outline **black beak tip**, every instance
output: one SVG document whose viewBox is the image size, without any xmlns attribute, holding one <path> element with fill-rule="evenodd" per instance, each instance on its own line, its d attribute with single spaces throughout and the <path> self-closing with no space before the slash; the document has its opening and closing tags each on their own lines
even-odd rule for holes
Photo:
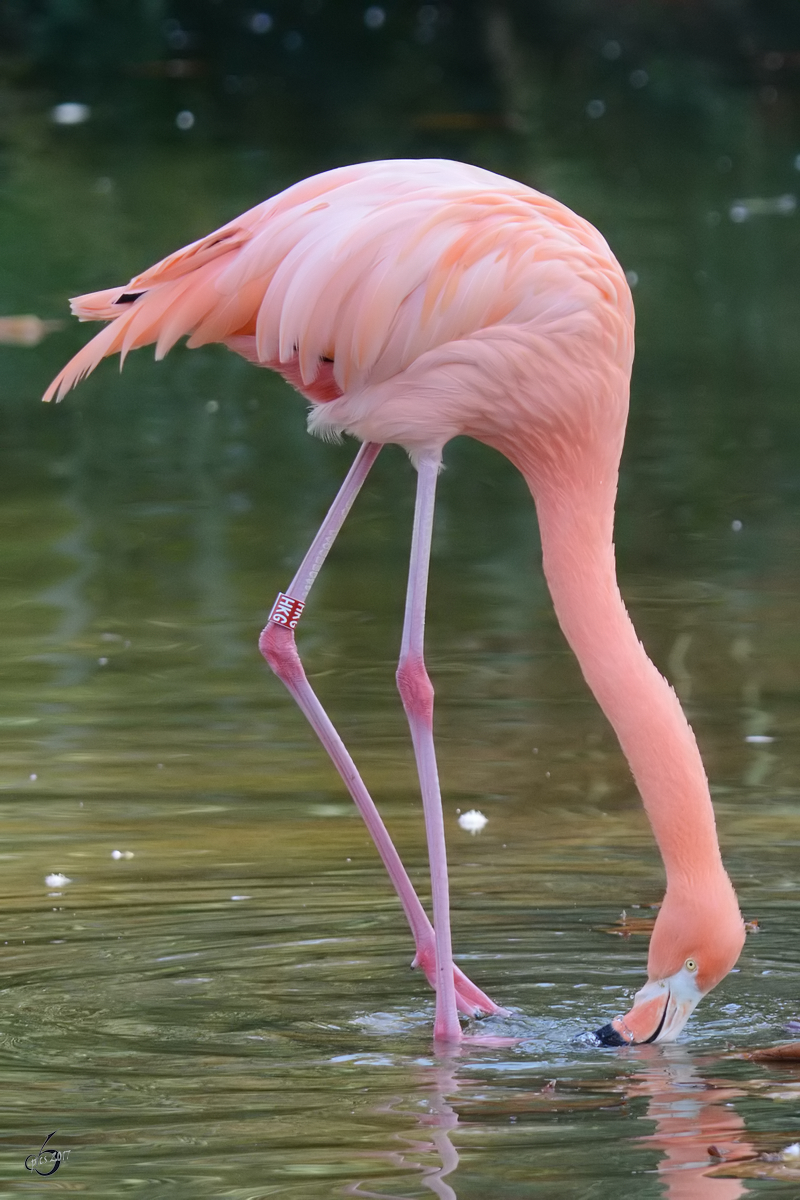
<svg viewBox="0 0 800 1200">
<path fill-rule="evenodd" d="M 629 1043 L 614 1027 L 610 1022 L 593 1033 L 599 1044 L 605 1046 L 627 1046 Z"/>
</svg>

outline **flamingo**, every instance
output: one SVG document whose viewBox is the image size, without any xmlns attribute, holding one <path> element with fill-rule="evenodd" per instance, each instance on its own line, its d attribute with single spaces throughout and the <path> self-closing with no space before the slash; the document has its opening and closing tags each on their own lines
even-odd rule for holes
<svg viewBox="0 0 800 1200">
<path fill-rule="evenodd" d="M 612 524 L 628 405 L 635 317 L 626 276 L 599 231 L 555 199 L 482 168 L 443 160 L 373 161 L 335 169 L 297 183 L 119 286 L 71 300 L 75 316 L 109 322 L 62 370 L 44 395 L 59 400 L 107 355 L 154 343 L 158 360 L 185 334 L 190 348 L 219 341 L 256 365 L 279 371 L 310 403 L 309 430 L 324 437 L 353 436 L 362 443 L 352 467 L 288 590 L 279 595 L 260 640 L 261 653 L 297 701 L 339 771 L 367 824 L 406 914 L 415 942 L 415 961 L 435 990 L 434 1038 L 446 1045 L 461 1038 L 459 1014 L 505 1012 L 453 964 L 444 824 L 433 734 L 433 689 L 424 661 L 425 608 L 435 495 L 443 448 L 451 438 L 466 434 L 498 450 L 521 472 L 533 497 L 539 522 L 544 572 L 561 628 L 628 761 L 663 859 L 667 886 L 649 943 L 648 978 L 628 1012 L 596 1032 L 604 1045 L 675 1040 L 700 999 L 723 979 L 738 959 L 746 935 L 734 890 L 722 862 L 708 784 L 695 738 L 672 688 L 649 659 L 626 612 L 616 577 Z M 433 920 L 431 924 L 357 769 L 307 680 L 295 644 L 295 630 L 310 587 L 381 447 L 386 442 L 404 446 L 418 473 L 405 617 L 397 676 L 417 762 L 430 862 Z"/>
</svg>

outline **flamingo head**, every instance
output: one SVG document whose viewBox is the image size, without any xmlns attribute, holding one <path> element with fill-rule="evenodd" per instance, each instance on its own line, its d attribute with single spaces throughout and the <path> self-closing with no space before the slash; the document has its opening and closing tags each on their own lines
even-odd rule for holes
<svg viewBox="0 0 800 1200">
<path fill-rule="evenodd" d="M 690 887 L 668 888 L 652 933 L 648 961 L 648 981 L 636 994 L 631 1009 L 596 1032 L 596 1036 L 603 1045 L 623 1045 L 647 1042 L 669 1042 L 677 1038 L 698 1002 L 728 974 L 738 960 L 745 938 L 745 931 L 733 888 L 723 870 L 701 886 L 696 882 Z"/>
</svg>

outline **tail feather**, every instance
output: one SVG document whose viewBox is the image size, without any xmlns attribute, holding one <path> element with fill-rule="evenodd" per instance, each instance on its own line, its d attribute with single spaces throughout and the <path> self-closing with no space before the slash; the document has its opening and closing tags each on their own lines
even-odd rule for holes
<svg viewBox="0 0 800 1200">
<path fill-rule="evenodd" d="M 156 344 L 155 357 L 160 361 L 178 341 L 183 336 L 191 331 L 207 312 L 210 306 L 207 298 L 190 292 L 185 298 L 179 291 L 177 297 L 174 288 L 165 288 L 164 291 L 169 293 L 168 301 L 164 306 L 163 318 L 155 331 L 156 335 Z M 182 301 L 172 306 L 175 299 Z"/>
<path fill-rule="evenodd" d="M 210 297 L 207 290 L 201 288 L 197 295 L 192 292 L 193 278 L 185 278 L 147 290 L 135 305 L 120 348 L 121 357 L 123 364 L 128 352 L 156 341 L 160 345 L 165 332 L 171 330 L 173 334 L 164 352 L 193 327 L 193 309 L 199 306 L 203 312 L 213 303 L 213 293 Z"/>
<path fill-rule="evenodd" d="M 123 287 L 117 287 L 83 295 L 73 298 L 69 301 L 72 314 L 82 321 L 105 320 L 112 320 L 117 318 L 126 311 L 125 302 L 120 303 L 121 299 L 131 292 L 130 285 Z"/>
<path fill-rule="evenodd" d="M 119 351 L 123 362 L 129 351 L 152 342 L 157 342 L 156 354 L 159 359 L 182 337 L 199 329 L 217 307 L 228 310 L 228 317 L 213 321 L 214 327 L 234 334 L 254 318 L 255 302 L 251 302 L 252 313 L 248 316 L 241 303 L 230 304 L 214 288 L 214 279 L 228 263 L 231 255 L 252 238 L 259 209 L 254 209 L 227 225 L 170 255 L 131 280 L 127 285 L 79 296 L 70 301 L 72 313 L 83 321 L 100 320 L 111 322 L 74 356 L 49 386 L 43 397 L 44 401 L 59 400 L 98 365 L 102 359 Z"/>
<path fill-rule="evenodd" d="M 191 348 L 198 344 L 192 340 L 194 332 L 207 316 L 223 301 L 213 284 L 220 270 L 219 264 L 211 263 L 199 269 L 192 276 L 178 302 L 171 305 L 165 322 L 158 333 L 157 357 L 162 357 L 183 335 L 189 335 L 189 343 Z M 179 284 L 168 285 L 177 288 Z"/>
<path fill-rule="evenodd" d="M 169 282 L 181 278 L 225 254 L 237 249 L 252 238 L 253 232 L 241 223 L 241 217 L 238 222 L 232 223 L 181 249 L 168 256 L 131 280 L 129 287 L 133 290 L 150 288 L 154 285 Z"/>
<path fill-rule="evenodd" d="M 51 383 L 43 396 L 44 402 L 59 401 L 86 376 L 91 373 L 103 358 L 115 352 L 119 347 L 124 331 L 120 326 L 122 319 L 118 319 L 100 332 L 73 357 Z"/>
<path fill-rule="evenodd" d="M 263 298 L 264 286 L 260 279 L 252 280 L 234 293 L 220 297 L 219 302 L 203 319 L 199 325 L 195 328 L 187 345 L 191 348 L 211 342 L 222 341 L 235 335 L 254 334 L 256 325 L 255 315 Z"/>
<path fill-rule="evenodd" d="M 122 364 L 130 350 L 155 342 L 157 358 L 161 359 L 182 336 L 197 334 L 191 345 L 199 345 L 213 339 L 205 335 L 208 330 L 215 334 L 213 340 L 223 340 L 219 335 L 236 334 L 255 322 L 255 314 L 260 296 L 257 285 L 245 289 L 236 297 L 220 296 L 215 287 L 215 279 L 227 264 L 224 254 L 242 243 L 236 238 L 229 238 L 191 256 L 182 251 L 171 257 L 176 261 L 164 272 L 160 271 L 161 264 L 133 280 L 127 285 L 81 296 L 71 301 L 72 311 L 83 320 L 107 320 L 110 325 L 86 344 L 59 374 L 44 394 L 43 400 L 60 399 L 98 365 L 103 358 L 120 351 Z"/>
</svg>

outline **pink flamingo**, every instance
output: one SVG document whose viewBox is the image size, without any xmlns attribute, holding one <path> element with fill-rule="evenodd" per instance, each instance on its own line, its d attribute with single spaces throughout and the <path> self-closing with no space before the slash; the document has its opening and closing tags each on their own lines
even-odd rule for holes
<svg viewBox="0 0 800 1200">
<path fill-rule="evenodd" d="M 72 300 L 72 310 L 80 319 L 110 322 L 59 374 L 44 399 L 60 398 L 106 356 L 155 342 L 158 360 L 185 334 L 190 348 L 218 340 L 256 364 L 277 370 L 311 402 L 309 429 L 323 436 L 351 434 L 363 442 L 355 462 L 286 595 L 280 595 L 260 640 L 261 650 L 317 732 L 361 811 L 403 905 L 417 945 L 415 959 L 436 991 L 435 1038 L 453 1042 L 461 1036 L 458 1015 L 503 1011 L 453 965 L 444 828 L 433 735 L 433 690 L 423 659 L 426 592 L 436 483 L 444 444 L 465 433 L 497 449 L 521 470 L 538 512 L 545 573 L 561 628 L 627 757 L 664 861 L 667 885 L 649 947 L 648 979 L 628 1013 L 597 1032 L 606 1044 L 673 1040 L 700 999 L 730 971 L 740 954 L 745 932 L 732 886 L 722 864 L 707 780 L 692 731 L 674 693 L 639 643 L 618 589 L 612 535 L 618 468 L 626 424 L 633 345 L 633 309 L 628 283 L 605 240 L 590 224 L 550 197 L 480 168 L 441 160 L 372 162 L 333 170 L 296 184 L 118 287 Z M 404 446 L 419 471 L 409 581 L 397 683 L 409 721 L 418 767 L 430 857 L 434 922 L 432 927 L 352 760 L 306 679 L 293 637 L 309 589 L 383 442 Z"/>
</svg>

